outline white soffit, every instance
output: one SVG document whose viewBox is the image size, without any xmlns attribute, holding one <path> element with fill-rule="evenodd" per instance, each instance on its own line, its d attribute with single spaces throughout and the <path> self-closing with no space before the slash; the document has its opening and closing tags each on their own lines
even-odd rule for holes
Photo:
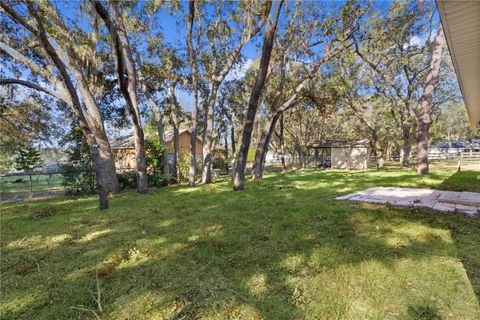
<svg viewBox="0 0 480 320">
<path fill-rule="evenodd" d="M 452 58 L 464 101 L 466 106 L 471 125 L 474 132 L 480 129 L 480 0 L 460 1 L 453 1 L 437 0 L 437 4 L 440 14 L 442 24 L 450 53 Z"/>
</svg>

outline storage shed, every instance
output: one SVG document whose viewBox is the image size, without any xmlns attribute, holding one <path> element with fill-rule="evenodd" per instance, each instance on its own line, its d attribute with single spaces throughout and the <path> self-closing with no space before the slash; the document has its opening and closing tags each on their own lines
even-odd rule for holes
<svg viewBox="0 0 480 320">
<path fill-rule="evenodd" d="M 330 154 L 330 158 L 331 168 L 340 169 L 368 169 L 371 165 L 371 145 L 369 140 L 364 139 L 362 140 L 322 140 L 324 141 L 317 140 L 311 141 L 307 144 L 307 148 L 315 149 L 317 155 L 319 154 L 318 150 L 322 150 L 321 155 Z"/>
</svg>

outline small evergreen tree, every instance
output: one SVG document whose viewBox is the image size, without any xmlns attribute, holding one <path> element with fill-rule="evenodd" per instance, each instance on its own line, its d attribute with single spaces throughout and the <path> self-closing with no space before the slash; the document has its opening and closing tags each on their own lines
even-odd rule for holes
<svg viewBox="0 0 480 320">
<path fill-rule="evenodd" d="M 33 193 L 32 174 L 34 170 L 42 166 L 43 162 L 39 151 L 32 147 L 33 146 L 29 146 L 25 149 L 19 150 L 15 159 L 15 167 L 17 170 L 21 170 L 28 174 L 30 183 L 30 197 L 32 197 Z"/>
<path fill-rule="evenodd" d="M 164 151 L 159 139 L 146 139 L 145 142 L 146 156 L 146 160 L 148 168 L 148 182 L 150 186 L 159 187 L 164 186 L 168 184 L 167 176 L 163 173 L 163 162 L 164 160 L 163 155 Z"/>
</svg>

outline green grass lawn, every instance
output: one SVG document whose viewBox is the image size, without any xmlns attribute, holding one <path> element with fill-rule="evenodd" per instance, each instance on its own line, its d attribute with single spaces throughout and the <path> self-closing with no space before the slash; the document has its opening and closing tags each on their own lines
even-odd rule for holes
<svg viewBox="0 0 480 320">
<path fill-rule="evenodd" d="M 182 187 L 168 187 L 148 195 L 126 192 L 111 198 L 109 211 L 98 212 L 96 197 L 54 199 L 3 205 L 1 209 L 1 319 L 95 319 L 94 311 L 104 319 L 480 319 L 480 220 L 459 215 L 338 201 L 334 200 L 335 196 L 375 186 L 438 187 L 479 191 L 478 172 L 438 171 L 422 178 L 410 170 L 390 169 L 386 171 L 297 171 L 286 175 L 270 174 L 263 181 L 247 183 L 245 192 L 233 192 L 228 179 L 193 189 Z M 101 297 L 102 313 L 97 309 L 97 275 Z"/>
</svg>

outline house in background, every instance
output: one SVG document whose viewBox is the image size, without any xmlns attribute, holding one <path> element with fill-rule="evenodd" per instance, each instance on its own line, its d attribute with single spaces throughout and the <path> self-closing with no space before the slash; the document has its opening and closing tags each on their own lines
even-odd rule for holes
<svg viewBox="0 0 480 320">
<path fill-rule="evenodd" d="M 117 171 L 127 171 L 135 169 L 136 165 L 135 156 L 135 147 L 133 134 L 116 138 L 110 141 L 111 146 L 115 159 L 115 164 Z M 191 133 L 188 129 L 183 129 L 179 131 L 179 153 L 181 159 L 185 154 L 189 154 Z M 169 162 L 173 162 L 174 145 L 173 136 L 173 132 L 167 132 L 164 137 L 167 145 L 167 151 Z M 201 158 L 203 146 L 201 138 L 197 136 L 196 147 L 197 154 L 196 157 Z"/>
<path fill-rule="evenodd" d="M 307 148 L 315 149 L 315 153 L 318 157 L 318 150 L 321 150 L 321 160 L 323 164 L 330 153 L 330 167 L 336 169 L 368 169 L 371 165 L 371 145 L 369 140 L 364 139 L 362 140 L 351 140 L 347 141 L 333 140 L 317 140 L 311 141 L 307 144 Z"/>
</svg>

